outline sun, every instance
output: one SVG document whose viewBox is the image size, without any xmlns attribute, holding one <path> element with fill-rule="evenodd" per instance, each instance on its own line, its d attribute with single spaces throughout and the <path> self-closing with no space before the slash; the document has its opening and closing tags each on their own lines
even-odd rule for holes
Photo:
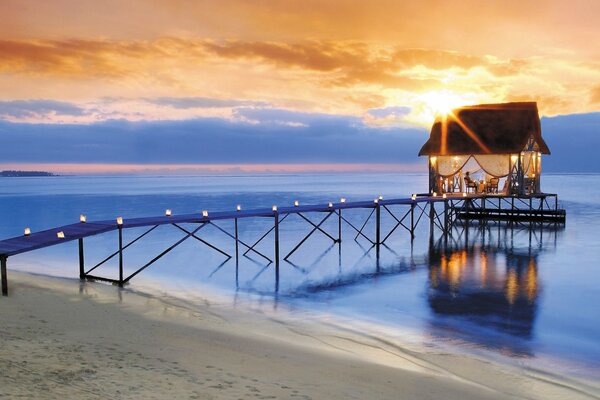
<svg viewBox="0 0 600 400">
<path fill-rule="evenodd" d="M 468 100 L 464 97 L 456 93 L 444 90 L 444 91 L 427 92 L 421 95 L 421 100 L 434 117 L 442 115 L 446 115 L 452 111 L 455 108 L 468 104 Z"/>
</svg>

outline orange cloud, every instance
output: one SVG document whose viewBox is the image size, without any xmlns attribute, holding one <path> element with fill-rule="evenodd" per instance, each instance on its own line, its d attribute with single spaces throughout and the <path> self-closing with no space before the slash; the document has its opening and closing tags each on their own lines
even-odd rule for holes
<svg viewBox="0 0 600 400">
<path fill-rule="evenodd" d="M 198 55 L 194 43 L 185 42 L 174 39 L 166 38 L 150 42 L 139 41 L 81 40 L 77 39 L 65 40 L 0 40 L 0 72 L 17 73 L 58 75 L 75 78 L 109 77 L 110 78 L 121 77 L 141 72 L 139 67 L 136 67 L 135 62 L 163 57 L 167 57 L 184 49 L 188 55 Z"/>
<path fill-rule="evenodd" d="M 591 89 L 590 94 L 590 103 L 595 104 L 600 104 L 600 86 L 596 86 L 595 88 Z"/>
<path fill-rule="evenodd" d="M 13 40 L 0 40 L 0 71 L 13 74 L 57 75 L 69 78 L 123 78 L 128 76 L 149 74 L 150 66 L 160 73 L 174 65 L 186 67 L 193 63 L 202 69 L 202 63 L 223 60 L 248 60 L 255 63 L 267 63 L 279 68 L 294 68 L 326 74 L 319 76 L 324 86 L 346 86 L 364 83 L 417 91 L 441 87 L 439 80 L 428 77 L 405 75 L 406 70 L 420 66 L 432 70 L 484 68 L 491 72 L 507 75 L 526 65 L 525 61 L 492 62 L 487 58 L 440 50 L 388 48 L 359 42 L 308 41 L 299 43 L 226 41 L 221 42 L 199 39 L 162 38 L 152 41 L 76 40 L 17 41 Z"/>
<path fill-rule="evenodd" d="M 134 99 L 157 97 L 202 97 L 256 101 L 294 110 L 362 116 L 371 108 L 406 106 L 414 110 L 405 118 L 410 122 L 429 124 L 432 114 L 426 101 L 443 92 L 470 103 L 504 101 L 516 98 L 539 101 L 542 115 L 599 110 L 596 91 L 590 91 L 600 79 L 600 42 L 589 39 L 599 36 L 595 15 L 600 14 L 600 2 L 545 0 L 537 2 L 467 0 L 452 4 L 436 1 L 403 2 L 388 0 L 366 2 L 357 0 L 250 2 L 241 0 L 171 1 L 72 0 L 38 1 L 3 0 L 0 4 L 0 39 L 0 100 L 43 99 L 91 104 L 106 96 Z M 146 118 L 148 110 L 132 105 L 124 118 Z"/>
<path fill-rule="evenodd" d="M 5 0 L 0 3 L 0 14 L 4 17 L 0 29 L 0 37 L 17 39 L 80 38 L 98 38 L 149 40 L 165 36 L 207 37 L 217 40 L 234 39 L 263 42 L 274 41 L 297 42 L 312 38 L 324 40 L 356 40 L 372 43 L 397 44 L 405 48 L 426 48 L 451 49 L 464 53 L 481 55 L 490 54 L 503 58 L 519 58 L 538 55 L 551 48 L 569 49 L 578 53 L 597 56 L 597 49 L 589 40 L 597 35 L 597 17 L 600 13 L 600 3 L 586 0 L 543 0 L 532 2 L 517 0 L 490 1 L 468 0 L 457 2 L 443 2 L 436 0 L 409 2 L 390 0 L 375 0 L 367 2 L 356 0 L 304 1 L 288 0 L 253 2 L 242 0 L 211 0 L 201 1 L 179 0 L 130 1 L 112 0 L 70 0 L 40 1 Z"/>
</svg>

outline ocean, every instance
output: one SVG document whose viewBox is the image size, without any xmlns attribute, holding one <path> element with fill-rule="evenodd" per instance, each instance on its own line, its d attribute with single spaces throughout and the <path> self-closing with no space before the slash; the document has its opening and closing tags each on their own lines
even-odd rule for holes
<svg viewBox="0 0 600 400">
<path fill-rule="evenodd" d="M 369 242 L 344 222 L 341 246 L 331 240 L 338 235 L 338 217 L 328 218 L 320 226 L 330 237 L 317 230 L 287 261 L 281 261 L 279 280 L 275 275 L 275 267 L 253 251 L 237 263 L 192 237 L 133 279 L 127 289 L 186 298 L 192 303 L 206 298 L 263 312 L 284 312 L 294 317 L 330 321 L 335 320 L 356 331 L 385 336 L 427 348 L 469 352 L 522 365 L 600 379 L 600 233 L 600 175 L 547 175 L 542 177 L 542 190 L 559 195 L 560 206 L 568 211 L 566 225 L 542 228 L 538 226 L 472 225 L 468 231 L 457 229 L 446 242 L 437 236 L 430 240 L 428 216 L 423 215 L 413 242 L 405 228 L 399 226 L 380 249 L 379 256 Z M 0 178 L 0 239 L 17 236 L 27 227 L 34 231 L 76 222 L 82 213 L 92 220 L 164 215 L 166 208 L 176 214 L 209 211 L 234 210 L 239 203 L 244 209 L 290 205 L 296 200 L 303 204 L 325 204 L 343 197 L 350 201 L 405 197 L 427 190 L 426 174 L 338 174 L 324 174 L 209 176 L 81 176 Z M 70 278 L 78 278 L 77 246 L 74 242 L 10 258 L 9 269 Z M 157 228 L 125 251 L 125 273 L 134 271 L 182 237 L 185 233 L 169 225 Z M 290 216 L 280 223 L 282 259 L 314 228 L 299 216 Z M 117 249 L 116 233 L 110 233 L 85 240 L 86 267 L 90 268 Z M 272 227 L 272 218 L 240 219 L 240 240 L 252 244 Z M 234 240 L 210 225 L 199 232 L 199 237 L 229 254 L 234 254 Z M 344 211 L 344 217 L 358 228 L 365 222 L 364 234 L 374 238 L 374 220 L 368 209 Z M 95 270 L 95 274 L 116 278 L 117 268 L 115 258 Z M 261 253 L 273 259 L 272 233 L 255 247 Z M 382 227 L 385 237 L 397 221 L 386 211 L 382 213 Z M 144 229 L 125 230 L 125 243 L 136 238 Z M 318 225 L 327 214 L 309 213 L 304 216 Z M 233 233 L 233 221 L 218 222 L 219 227 Z M 404 214 L 401 207 L 389 209 L 399 220 Z"/>
</svg>

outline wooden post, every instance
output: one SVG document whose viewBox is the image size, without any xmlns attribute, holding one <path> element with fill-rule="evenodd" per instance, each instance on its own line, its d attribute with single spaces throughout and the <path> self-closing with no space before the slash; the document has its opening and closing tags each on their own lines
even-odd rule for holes
<svg viewBox="0 0 600 400">
<path fill-rule="evenodd" d="M 523 195 L 525 194 L 524 181 L 524 172 L 522 169 L 522 164 L 521 160 L 522 156 L 522 153 L 519 153 L 518 158 L 518 193 L 519 195 Z"/>
<path fill-rule="evenodd" d="M 482 213 L 485 213 L 486 202 L 486 198 L 484 197 L 481 198 L 481 203 Z"/>
<path fill-rule="evenodd" d="M 430 200 L 429 199 L 430 210 L 429 214 L 430 222 L 430 233 L 433 234 L 434 224 L 435 213 L 434 202 Z"/>
<path fill-rule="evenodd" d="M 342 210 L 340 209 L 338 209 L 338 241 L 341 245 L 342 237 Z"/>
<path fill-rule="evenodd" d="M 85 277 L 84 261 L 84 257 L 83 238 L 79 238 L 81 239 L 78 239 L 79 259 L 79 276 L 82 281 Z"/>
<path fill-rule="evenodd" d="M 532 198 L 530 193 L 529 202 L 529 211 L 531 212 L 533 209 Z"/>
<path fill-rule="evenodd" d="M 381 217 L 380 206 L 378 202 L 376 205 L 376 245 L 379 246 L 381 241 L 380 238 L 381 231 L 380 227 L 381 223 Z"/>
<path fill-rule="evenodd" d="M 279 277 L 280 248 L 279 241 L 279 216 L 277 212 L 275 212 L 274 221 L 275 246 L 275 257 L 276 277 L 276 281 L 278 287 Z"/>
<path fill-rule="evenodd" d="M 5 256 L 1 256 L 0 259 L 1 280 L 2 294 L 3 296 L 7 296 L 8 294 L 7 277 L 7 257 Z"/>
<path fill-rule="evenodd" d="M 122 228 L 123 227 L 119 226 L 118 231 L 118 235 L 119 255 L 119 286 L 123 287 L 123 247 L 122 242 L 123 244 L 122 237 Z"/>
<path fill-rule="evenodd" d="M 447 235 L 448 233 L 448 200 L 444 200 L 444 235 Z"/>
<path fill-rule="evenodd" d="M 239 248 L 238 229 L 238 220 L 236 217 L 234 220 L 235 240 L 235 250 L 236 264 L 238 263 L 239 255 Z"/>
<path fill-rule="evenodd" d="M 414 215 L 415 203 L 411 204 L 411 212 L 410 216 L 411 224 L 411 243 L 413 239 L 414 240 L 415 235 L 414 232 L 415 229 L 414 224 Z"/>
</svg>

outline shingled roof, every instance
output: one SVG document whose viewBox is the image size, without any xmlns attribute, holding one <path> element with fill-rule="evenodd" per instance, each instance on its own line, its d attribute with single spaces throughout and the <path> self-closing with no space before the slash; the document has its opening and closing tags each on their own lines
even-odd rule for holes
<svg viewBox="0 0 600 400">
<path fill-rule="evenodd" d="M 511 103 L 491 104 L 476 105 L 457 108 L 446 116 L 446 132 L 445 149 L 442 149 L 443 117 L 437 118 L 432 127 L 429 139 L 420 150 L 419 155 L 457 155 L 480 154 L 501 154 L 518 153 L 523 150 L 532 135 L 543 154 L 550 154 L 550 151 L 542 137 L 537 105 L 535 102 L 515 102 Z"/>
</svg>

